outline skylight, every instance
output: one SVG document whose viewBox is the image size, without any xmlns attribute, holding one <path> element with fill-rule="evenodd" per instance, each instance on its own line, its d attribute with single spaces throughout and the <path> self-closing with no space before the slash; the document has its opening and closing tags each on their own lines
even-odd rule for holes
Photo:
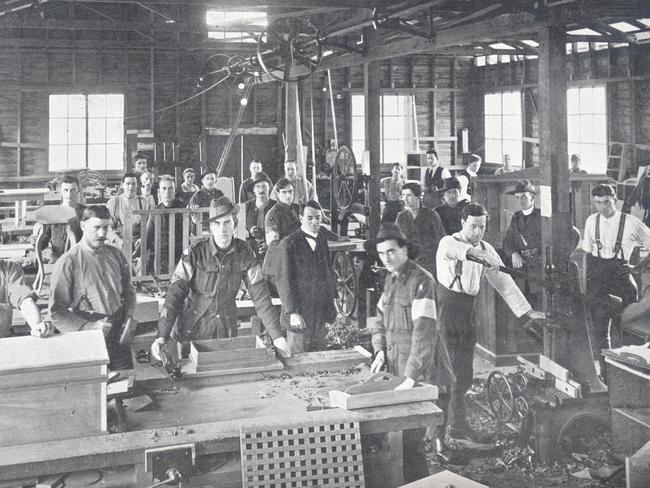
<svg viewBox="0 0 650 488">
<path fill-rule="evenodd" d="M 619 22 L 615 23 L 609 24 L 613 28 L 625 33 L 638 31 L 641 30 L 637 27 L 633 25 L 626 22 Z"/>
<path fill-rule="evenodd" d="M 215 39 L 228 40 L 244 42 L 255 42 L 255 38 L 250 34 L 259 34 L 261 29 L 268 24 L 266 12 L 260 11 L 238 11 L 208 10 L 206 14 L 206 22 L 210 30 L 208 34 L 208 38 Z M 245 28 L 249 26 L 251 27 L 250 31 Z"/>
<path fill-rule="evenodd" d="M 567 32 L 567 34 L 572 35 L 593 36 L 601 36 L 601 34 L 600 33 L 588 28 L 583 28 L 579 29 L 573 30 Z"/>
<path fill-rule="evenodd" d="M 515 50 L 515 48 L 514 47 L 504 43 L 493 43 L 495 44 L 490 44 L 489 47 L 493 49 L 504 50 Z"/>
<path fill-rule="evenodd" d="M 529 46 L 534 47 L 538 47 L 539 45 L 540 44 L 536 41 L 532 40 L 522 40 L 521 42 Z"/>
</svg>

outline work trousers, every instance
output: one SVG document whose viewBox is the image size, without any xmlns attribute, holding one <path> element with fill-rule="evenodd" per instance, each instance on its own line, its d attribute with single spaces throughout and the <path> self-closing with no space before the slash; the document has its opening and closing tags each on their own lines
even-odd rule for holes
<svg viewBox="0 0 650 488">
<path fill-rule="evenodd" d="M 464 293 L 451 291 L 440 284 L 438 288 L 439 308 L 439 325 L 446 341 L 453 371 L 456 380 L 452 382 L 448 389 L 448 395 L 441 397 L 439 403 L 446 416 L 445 423 L 458 430 L 467 430 L 468 426 L 466 417 L 465 394 L 471 386 L 473 378 L 473 365 L 474 349 L 477 339 L 476 328 L 473 322 L 473 313 L 475 297 Z M 443 424 L 440 434 L 444 434 L 445 424 Z"/>
<path fill-rule="evenodd" d="M 121 325 L 114 325 L 112 327 L 107 340 L 107 348 L 110 360 L 109 367 L 110 370 L 122 370 L 133 369 L 133 363 L 130 345 L 121 345 L 119 341 L 121 334 Z"/>
<path fill-rule="evenodd" d="M 596 257 L 592 255 L 587 255 L 587 292 L 594 297 L 603 299 L 592 301 L 590 306 L 592 323 L 592 349 L 595 357 L 600 359 L 602 367 L 604 363 L 601 355 L 601 349 L 620 347 L 621 342 L 620 313 L 613 311 L 609 305 L 608 295 L 613 295 L 621 298 L 623 307 L 637 301 L 637 287 L 628 270 L 623 267 L 624 261 L 620 259 L 605 259 Z M 603 367 L 600 372 L 604 372 Z"/>
</svg>

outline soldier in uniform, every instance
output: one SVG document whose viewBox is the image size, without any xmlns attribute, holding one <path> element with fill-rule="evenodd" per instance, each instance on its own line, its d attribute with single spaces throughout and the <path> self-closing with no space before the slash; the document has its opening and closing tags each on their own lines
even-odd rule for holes
<svg viewBox="0 0 650 488">
<path fill-rule="evenodd" d="M 269 196 L 272 183 L 269 177 L 263 171 L 255 174 L 251 181 L 251 188 L 254 198 L 245 203 L 245 212 L 247 236 L 246 241 L 257 256 L 260 263 L 263 263 L 267 248 L 265 232 L 265 222 L 266 216 L 273 207 L 275 202 L 271 201 Z"/>
<path fill-rule="evenodd" d="M 541 278 L 543 266 L 541 251 L 541 210 L 535 206 L 535 189 L 528 180 L 520 180 L 513 190 L 506 192 L 518 199 L 521 209 L 515 212 L 503 240 L 503 250 L 506 256 L 511 259 L 513 268 L 521 270 L 534 277 Z M 528 281 L 516 280 L 519 286 L 533 308 L 541 306 L 541 296 L 542 290 L 540 286 Z"/>
<path fill-rule="evenodd" d="M 375 356 L 371 368 L 372 373 L 386 367 L 389 373 L 405 379 L 396 389 L 408 389 L 413 387 L 417 380 L 430 380 L 434 363 L 447 364 L 446 370 L 451 374 L 446 346 L 438 333 L 435 283 L 431 274 L 414 262 L 415 251 L 397 225 L 386 223 L 381 226 L 376 238 L 367 240 L 364 246 L 369 255 L 376 254 L 388 271 L 378 309 L 379 316 L 373 330 L 372 342 Z M 403 432 L 403 473 L 406 482 L 411 482 L 429 475 L 424 448 L 425 429 L 412 429 Z M 436 376 L 441 377 L 442 370 Z"/>
<path fill-rule="evenodd" d="M 237 221 L 238 208 L 225 196 L 210 203 L 209 218 L 211 236 L 199 239 L 185 251 L 173 275 L 158 325 L 158 334 L 151 348 L 154 357 L 160 359 L 160 349 L 171 337 L 187 346 L 191 340 L 232 337 L 237 336 L 236 297 L 243 281 L 254 304 L 257 313 L 281 355 L 288 356 L 288 348 L 286 340 L 281 333 L 278 311 L 273 307 L 270 294 L 255 255 L 245 242 L 234 237 Z"/>
</svg>

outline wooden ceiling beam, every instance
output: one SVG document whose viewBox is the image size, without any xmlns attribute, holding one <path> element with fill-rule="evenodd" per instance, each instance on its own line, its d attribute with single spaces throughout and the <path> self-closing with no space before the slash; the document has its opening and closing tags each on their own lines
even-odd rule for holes
<svg viewBox="0 0 650 488">
<path fill-rule="evenodd" d="M 314 8 L 327 7 L 350 8 L 382 8 L 393 4 L 392 0 L 355 0 L 353 3 L 349 0 L 143 0 L 58 0 L 60 1 L 76 3 L 83 3 L 138 4 L 142 3 L 154 8 L 169 5 L 192 6 L 197 6 L 214 9 L 279 7 L 294 8 Z"/>
</svg>

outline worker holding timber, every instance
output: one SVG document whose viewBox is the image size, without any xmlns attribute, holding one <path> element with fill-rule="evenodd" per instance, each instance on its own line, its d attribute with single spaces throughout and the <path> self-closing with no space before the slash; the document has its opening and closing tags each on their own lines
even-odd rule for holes
<svg viewBox="0 0 650 488">
<path fill-rule="evenodd" d="M 534 311 L 510 275 L 499 272 L 497 268 L 503 264 L 499 256 L 491 245 L 482 240 L 488 220 L 487 212 L 481 205 L 469 203 L 462 210 L 462 231 L 441 238 L 437 254 L 438 294 L 438 317 L 441 329 L 448 347 L 455 380 L 451 383 L 448 398 L 441 398 L 443 409 L 446 413 L 450 436 L 454 438 L 476 440 L 467 423 L 464 396 L 472 384 L 474 348 L 477 338 L 476 326 L 473 315 L 475 300 L 484 277 L 494 287 L 517 317 L 540 320 L 546 317 L 543 313 Z M 473 261 L 472 258 L 482 260 L 483 264 Z M 438 435 L 444 438 L 444 429 Z"/>
<path fill-rule="evenodd" d="M 35 302 L 36 297 L 32 288 L 26 285 L 23 272 L 19 264 L 10 261 L 0 260 L 0 338 L 8 336 L 12 325 L 13 307 L 20 310 L 31 329 L 31 335 L 38 337 L 46 337 L 54 333 L 54 328 L 51 322 L 44 322 L 39 309 Z"/>
<path fill-rule="evenodd" d="M 131 317 L 136 300 L 136 296 L 131 280 L 131 273 L 127 259 L 119 249 L 106 243 L 111 222 L 111 215 L 106 207 L 98 205 L 90 205 L 84 210 L 81 223 L 83 234 L 82 240 L 60 257 L 56 264 L 52 277 L 49 311 L 55 326 L 62 333 L 84 330 L 102 330 L 106 341 L 110 362 L 110 370 L 132 369 L 133 363 L 129 346 L 119 342 L 123 326 Z"/>
<path fill-rule="evenodd" d="M 158 325 L 158 335 L 151 348 L 154 356 L 160 359 L 160 348 L 171 338 L 187 346 L 191 340 L 233 337 L 237 335 L 236 303 L 235 299 L 243 281 L 255 306 L 256 311 L 263 323 L 280 355 L 289 357 L 287 341 L 281 334 L 279 313 L 273 306 L 270 294 L 255 254 L 245 242 L 234 237 L 237 221 L 238 207 L 224 196 L 210 203 L 209 218 L 211 236 L 199 239 L 186 250 L 173 275 Z"/>
<path fill-rule="evenodd" d="M 583 249 L 587 254 L 587 293 L 602 300 L 593 300 L 590 306 L 595 339 L 592 348 L 595 355 L 600 358 L 598 362 L 601 376 L 606 382 L 604 363 L 600 350 L 611 347 L 621 346 L 620 327 L 620 315 L 609 306 L 609 294 L 621 298 L 623 307 L 637 301 L 637 286 L 630 274 L 628 262 L 635 246 L 650 246 L 650 229 L 635 217 L 618 211 L 616 205 L 617 198 L 613 187 L 602 183 L 592 190 L 593 201 L 597 212 L 589 216 L 585 222 L 584 237 L 582 244 Z"/>
<path fill-rule="evenodd" d="M 396 389 L 411 389 L 418 380 L 431 380 L 435 377 L 436 382 L 451 375 L 451 367 L 446 346 L 442 337 L 438 332 L 435 282 L 431 274 L 412 260 L 417 253 L 396 224 L 386 223 L 381 226 L 376 238 L 367 240 L 364 246 L 369 254 L 376 254 L 388 271 L 382 295 L 378 304 L 379 317 L 373 329 L 372 342 L 375 355 L 370 372 L 377 372 L 386 366 L 389 373 L 405 378 Z M 403 469 L 405 482 L 410 482 L 429 475 L 424 448 L 425 428 L 403 431 Z"/>
</svg>

